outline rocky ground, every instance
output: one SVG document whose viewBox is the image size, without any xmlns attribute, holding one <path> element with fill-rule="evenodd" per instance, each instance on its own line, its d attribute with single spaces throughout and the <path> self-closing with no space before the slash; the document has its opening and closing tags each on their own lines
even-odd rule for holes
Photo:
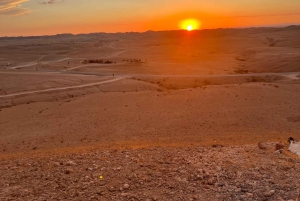
<svg viewBox="0 0 300 201">
<path fill-rule="evenodd" d="M 213 200 L 253 200 L 268 201 L 275 200 L 282 201 L 295 200 L 298 195 L 298 181 L 300 177 L 300 159 L 285 150 L 275 151 L 275 143 L 260 144 L 260 149 L 257 145 L 237 146 L 228 146 L 214 145 L 210 147 L 158 148 L 119 150 L 105 150 L 97 149 L 81 152 L 53 154 L 44 154 L 19 157 L 2 157 L 0 164 L 0 200 L 111 200 L 141 200 L 146 201 L 157 200 Z"/>
</svg>

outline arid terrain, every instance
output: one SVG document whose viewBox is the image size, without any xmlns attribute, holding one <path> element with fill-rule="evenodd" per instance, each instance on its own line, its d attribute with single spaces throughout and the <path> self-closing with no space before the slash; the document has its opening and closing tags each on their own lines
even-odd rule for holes
<svg viewBox="0 0 300 201">
<path fill-rule="evenodd" d="M 300 26 L 291 26 L 284 28 L 261 28 L 205 30 L 188 32 L 176 31 L 107 34 L 103 33 L 74 35 L 66 34 L 53 36 L 0 38 L 0 200 L 141 200 L 145 201 L 184 200 L 262 200 L 295 201 L 298 195 L 300 174 L 300 158 L 288 151 L 288 137 L 300 141 L 300 39 Z"/>
</svg>

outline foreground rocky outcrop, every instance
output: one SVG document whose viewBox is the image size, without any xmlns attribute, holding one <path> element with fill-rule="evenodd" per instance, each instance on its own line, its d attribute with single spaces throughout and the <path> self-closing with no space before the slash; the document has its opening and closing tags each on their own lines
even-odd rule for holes
<svg viewBox="0 0 300 201">
<path fill-rule="evenodd" d="M 149 201 L 154 200 L 265 200 L 294 200 L 298 197 L 298 180 L 300 176 L 300 160 L 286 151 L 275 151 L 275 144 L 266 143 L 267 149 L 260 149 L 255 145 L 224 147 L 218 144 L 211 147 L 155 148 L 132 150 L 104 150 L 96 149 L 82 153 L 47 155 L 33 157 L 5 158 L 0 161 L 0 200 L 137 200 Z"/>
</svg>

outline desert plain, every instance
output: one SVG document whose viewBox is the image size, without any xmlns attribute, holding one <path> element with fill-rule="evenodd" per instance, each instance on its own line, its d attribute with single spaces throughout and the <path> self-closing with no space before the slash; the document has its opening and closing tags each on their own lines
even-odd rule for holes
<svg viewBox="0 0 300 201">
<path fill-rule="evenodd" d="M 292 137 L 300 141 L 300 25 L 277 28 L 222 29 L 193 31 L 169 31 L 137 33 L 124 33 L 62 34 L 53 36 L 9 37 L 0 37 L 0 200 L 182 200 L 280 200 L 297 200 L 300 175 L 300 161 L 298 156 L 289 152 L 287 138 Z"/>
</svg>

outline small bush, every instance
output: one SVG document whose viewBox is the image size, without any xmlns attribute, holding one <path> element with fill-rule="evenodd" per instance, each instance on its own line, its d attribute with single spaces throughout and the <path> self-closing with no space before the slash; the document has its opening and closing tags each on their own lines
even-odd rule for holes
<svg viewBox="0 0 300 201">
<path fill-rule="evenodd" d="M 239 68 L 234 71 L 234 72 L 238 74 L 245 74 L 249 73 L 249 71 L 245 69 L 241 68 Z"/>
<path fill-rule="evenodd" d="M 203 85 L 211 85 L 212 84 L 211 81 L 207 80 L 204 80 L 203 83 Z"/>
</svg>

